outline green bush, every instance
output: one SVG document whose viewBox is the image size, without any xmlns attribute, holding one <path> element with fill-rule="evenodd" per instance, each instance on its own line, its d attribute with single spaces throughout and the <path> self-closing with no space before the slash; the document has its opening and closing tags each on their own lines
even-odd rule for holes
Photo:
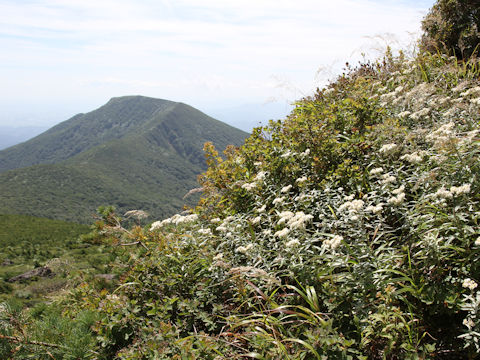
<svg viewBox="0 0 480 360">
<path fill-rule="evenodd" d="M 478 47 L 480 43 L 480 7 L 477 0 L 438 0 L 425 18 L 422 23 L 422 28 L 424 32 L 421 42 L 423 49 L 433 52 L 439 52 L 449 55 L 454 55 L 458 58 L 463 59 L 467 59 L 471 56 L 478 53 Z"/>
</svg>

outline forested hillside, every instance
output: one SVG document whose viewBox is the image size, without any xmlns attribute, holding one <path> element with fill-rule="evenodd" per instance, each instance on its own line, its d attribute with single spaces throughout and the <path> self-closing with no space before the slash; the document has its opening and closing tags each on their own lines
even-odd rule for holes
<svg viewBox="0 0 480 360">
<path fill-rule="evenodd" d="M 181 210 L 185 204 L 193 205 L 196 198 L 182 199 L 190 189 L 197 187 L 196 176 L 206 169 L 202 150 L 204 142 L 211 141 L 221 148 L 231 145 L 240 145 L 247 134 L 210 117 L 185 104 L 138 96 L 114 98 L 100 108 L 87 114 L 80 114 L 31 140 L 0 152 L 0 213 L 24 214 L 85 223 L 90 223 L 97 207 L 104 205 L 114 205 L 122 212 L 134 209 L 142 209 L 157 217 L 170 215 Z"/>
</svg>

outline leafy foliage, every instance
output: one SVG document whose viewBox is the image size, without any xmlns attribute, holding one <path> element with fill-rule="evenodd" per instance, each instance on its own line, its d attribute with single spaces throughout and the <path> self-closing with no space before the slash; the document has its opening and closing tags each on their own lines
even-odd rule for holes
<svg viewBox="0 0 480 360">
<path fill-rule="evenodd" d="M 448 56 L 425 53 L 413 59 L 387 54 L 383 60 L 347 69 L 343 75 L 311 97 L 300 100 L 289 118 L 255 130 L 241 148 L 227 147 L 222 158 L 211 143 L 205 145 L 208 170 L 199 178 L 205 192 L 194 212 L 178 214 L 145 227 L 136 224 L 130 231 L 122 227 L 122 220 L 109 209 L 103 209 L 103 219 L 98 225 L 98 234 L 107 234 L 105 241 L 128 244 L 130 251 L 116 266 L 124 272 L 116 288 L 98 291 L 98 285 L 86 283 L 75 288 L 55 305 L 63 308 L 62 316 L 75 324 L 83 312 L 96 312 L 96 322 L 89 330 L 97 339 L 83 359 L 179 359 L 186 358 L 219 359 L 251 358 L 262 359 L 474 359 L 479 352 L 480 212 L 479 154 L 480 88 L 478 62 L 473 58 L 461 64 Z M 22 341 L 23 348 L 35 350 L 33 344 Z M 68 346 L 56 356 L 67 358 Z M 4 328 L 14 326 L 4 319 Z"/>
<path fill-rule="evenodd" d="M 439 51 L 444 54 L 454 55 L 461 59 L 468 59 L 469 57 L 478 53 L 480 42 L 480 7 L 477 0 L 438 0 L 423 21 L 422 26 L 424 33 L 421 44 L 424 49 L 433 52 Z"/>
</svg>

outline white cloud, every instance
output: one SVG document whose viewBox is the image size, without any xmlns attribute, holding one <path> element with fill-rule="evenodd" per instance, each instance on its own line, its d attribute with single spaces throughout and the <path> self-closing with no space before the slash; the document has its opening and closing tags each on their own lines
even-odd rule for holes
<svg viewBox="0 0 480 360">
<path fill-rule="evenodd" d="M 0 76 L 5 84 L 0 91 L 0 97 L 9 103 L 24 102 L 30 97 L 38 97 L 55 104 L 59 97 L 71 101 L 73 97 L 94 103 L 101 99 L 133 93 L 160 96 L 199 105 L 207 106 L 217 102 L 238 100 L 259 103 L 273 96 L 285 96 L 285 86 L 279 91 L 275 78 L 287 79 L 293 89 L 290 101 L 313 90 L 324 78 L 314 75 L 321 66 L 328 66 L 334 74 L 346 60 L 359 59 L 362 51 L 371 53 L 380 42 L 368 39 L 379 34 L 393 33 L 403 45 L 412 39 L 408 32 L 418 32 L 421 19 L 428 8 L 415 2 L 384 0 L 338 0 L 334 1 L 310 0 L 201 0 L 94 0 L 40 0 L 34 1 L 0 0 Z"/>
</svg>

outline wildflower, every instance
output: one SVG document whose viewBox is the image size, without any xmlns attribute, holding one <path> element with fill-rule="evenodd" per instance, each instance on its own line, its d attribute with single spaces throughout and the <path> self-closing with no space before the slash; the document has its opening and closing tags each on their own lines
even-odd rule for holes
<svg viewBox="0 0 480 360">
<path fill-rule="evenodd" d="M 276 237 L 282 238 L 287 236 L 290 231 L 290 229 L 289 228 L 285 228 L 282 230 L 278 231 L 273 235 Z"/>
<path fill-rule="evenodd" d="M 471 99 L 470 102 L 477 105 L 480 105 L 480 96 L 479 98 Z"/>
<path fill-rule="evenodd" d="M 295 213 L 295 215 L 289 219 L 288 223 L 287 224 L 290 228 L 291 230 L 298 229 L 304 229 L 306 224 L 306 223 L 310 222 L 313 218 L 313 216 L 309 214 L 307 216 L 304 212 L 300 211 L 300 212 Z"/>
<path fill-rule="evenodd" d="M 258 161 L 256 162 L 254 162 L 254 166 L 259 167 L 260 167 L 262 166 L 262 162 Z"/>
<path fill-rule="evenodd" d="M 323 91 L 323 95 L 328 95 L 332 94 L 335 90 L 334 88 L 328 88 L 330 89 L 326 89 Z"/>
<path fill-rule="evenodd" d="M 213 224 L 218 223 L 222 220 L 221 219 L 217 217 L 218 218 L 214 218 L 209 221 Z"/>
<path fill-rule="evenodd" d="M 405 187 L 404 186 L 403 184 L 402 186 L 401 186 L 398 188 L 392 191 L 393 194 L 397 195 L 403 192 L 404 192 Z"/>
<path fill-rule="evenodd" d="M 418 111 L 412 114 L 411 115 L 410 117 L 415 120 L 428 115 L 432 109 L 426 108 L 423 109 Z"/>
<path fill-rule="evenodd" d="M 460 95 L 461 97 L 465 97 L 471 95 L 471 94 L 480 93 L 480 86 L 476 86 L 478 87 L 471 88 L 466 91 L 461 93 Z"/>
<path fill-rule="evenodd" d="M 403 203 L 405 199 L 406 194 L 402 192 L 397 195 L 398 196 L 393 197 L 388 200 L 388 203 L 394 205 L 399 205 Z"/>
<path fill-rule="evenodd" d="M 392 143 L 390 144 L 386 144 L 381 147 L 379 151 L 381 154 L 388 155 L 392 153 L 397 149 L 398 145 Z"/>
<path fill-rule="evenodd" d="M 151 224 L 150 231 L 153 231 L 161 227 L 161 221 L 155 221 L 155 222 Z"/>
<path fill-rule="evenodd" d="M 302 176 L 304 177 L 301 177 L 297 179 L 296 178 L 296 183 L 300 184 L 300 185 L 307 181 L 307 177 L 306 176 Z"/>
<path fill-rule="evenodd" d="M 474 290 L 478 285 L 475 281 L 469 278 L 467 278 L 463 280 L 462 287 L 467 288 L 471 290 Z"/>
<path fill-rule="evenodd" d="M 382 182 L 383 184 L 387 184 L 396 182 L 396 177 L 389 174 L 384 174 L 382 177 Z"/>
<path fill-rule="evenodd" d="M 443 188 L 438 189 L 433 195 L 433 197 L 447 199 L 452 198 L 453 196 L 452 192 L 442 187 Z"/>
<path fill-rule="evenodd" d="M 224 221 L 226 223 L 230 222 L 236 219 L 235 218 L 234 216 L 229 216 L 225 218 Z"/>
<path fill-rule="evenodd" d="M 382 173 L 384 171 L 382 167 L 377 167 L 379 168 L 375 168 L 370 171 L 370 175 L 376 175 Z"/>
<path fill-rule="evenodd" d="M 410 111 L 402 111 L 404 112 L 400 112 L 398 115 L 398 117 L 403 118 L 407 117 L 412 114 L 411 113 Z"/>
<path fill-rule="evenodd" d="M 223 253 L 219 253 L 215 256 L 214 256 L 213 260 L 215 261 L 220 260 L 223 258 Z"/>
<path fill-rule="evenodd" d="M 210 228 L 202 229 L 204 228 L 200 229 L 197 231 L 199 234 L 206 235 L 210 235 L 212 233 Z"/>
<path fill-rule="evenodd" d="M 304 157 L 308 156 L 310 153 L 310 149 L 307 148 L 302 154 L 301 152 L 301 156 Z"/>
<path fill-rule="evenodd" d="M 351 201 L 348 201 L 343 204 L 339 207 L 339 211 L 342 211 L 346 209 L 350 211 L 351 212 L 357 212 L 361 210 L 364 204 L 364 201 L 362 200 L 355 200 Z"/>
<path fill-rule="evenodd" d="M 288 248 L 292 248 L 291 247 L 300 245 L 300 243 L 298 239 L 293 239 L 289 241 L 284 245 Z"/>
<path fill-rule="evenodd" d="M 346 201 L 350 201 L 354 199 L 355 195 L 353 194 L 352 194 L 348 196 L 345 196 L 344 200 Z"/>
<path fill-rule="evenodd" d="M 291 156 L 292 154 L 293 153 L 289 150 L 288 150 L 279 157 L 283 158 L 287 158 Z"/>
<path fill-rule="evenodd" d="M 129 210 L 131 211 L 127 211 L 124 215 L 125 216 L 128 218 L 133 217 L 139 220 L 143 219 L 148 217 L 149 215 L 148 213 L 142 210 Z"/>
<path fill-rule="evenodd" d="M 285 193 L 289 192 L 292 187 L 292 185 L 287 185 L 289 186 L 286 186 L 281 189 L 281 193 Z"/>
<path fill-rule="evenodd" d="M 262 171 L 261 171 L 256 175 L 255 179 L 256 181 L 260 181 L 264 180 L 266 176 L 266 172 Z"/>
<path fill-rule="evenodd" d="M 252 245 L 251 243 L 246 246 L 239 246 L 235 251 L 235 252 L 243 254 L 247 254 L 248 251 L 252 248 L 253 248 L 253 243 Z"/>
<path fill-rule="evenodd" d="M 285 223 L 289 220 L 295 216 L 295 215 L 293 212 L 289 211 L 284 211 L 279 214 L 280 220 L 278 221 L 278 225 L 281 225 Z"/>
<path fill-rule="evenodd" d="M 265 203 L 263 206 L 257 209 L 256 210 L 257 213 L 261 213 L 265 212 L 266 208 L 266 207 Z"/>
<path fill-rule="evenodd" d="M 339 235 L 335 235 L 334 237 L 330 239 L 324 240 L 323 244 L 333 250 L 337 249 L 341 244 L 342 240 L 343 242 L 343 237 Z"/>
<path fill-rule="evenodd" d="M 475 243 L 473 243 L 477 246 L 480 246 L 480 237 L 478 237 L 475 241 Z"/>
<path fill-rule="evenodd" d="M 284 202 L 285 198 L 283 197 L 278 197 L 280 198 L 275 198 L 272 203 L 274 204 L 272 205 L 280 204 Z"/>
<path fill-rule="evenodd" d="M 469 193 L 471 189 L 471 185 L 468 183 L 458 187 L 454 186 L 453 185 L 450 189 L 451 193 L 458 195 Z"/>
<path fill-rule="evenodd" d="M 384 204 L 380 203 L 379 204 L 375 206 L 371 205 L 369 206 L 364 210 L 367 212 L 371 212 L 375 214 L 377 214 L 383 211 L 383 205 Z"/>
<path fill-rule="evenodd" d="M 242 188 L 248 191 L 250 191 L 256 188 L 257 186 L 258 185 L 254 182 L 250 183 L 246 183 L 242 185 Z"/>
<path fill-rule="evenodd" d="M 415 152 L 411 154 L 406 154 L 400 157 L 401 160 L 406 160 L 406 161 L 411 163 L 414 164 L 420 163 L 422 161 L 422 157 L 416 152 Z"/>
<path fill-rule="evenodd" d="M 259 216 L 255 217 L 255 218 L 251 220 L 251 224 L 254 225 L 258 224 L 259 222 L 260 224 L 261 218 L 262 217 Z"/>
<path fill-rule="evenodd" d="M 272 232 L 271 229 L 266 229 L 262 231 L 263 234 L 267 236 L 271 235 Z"/>
<path fill-rule="evenodd" d="M 228 228 L 222 225 L 223 226 L 218 226 L 216 229 L 216 231 L 222 232 L 226 232 L 228 229 Z"/>
</svg>

